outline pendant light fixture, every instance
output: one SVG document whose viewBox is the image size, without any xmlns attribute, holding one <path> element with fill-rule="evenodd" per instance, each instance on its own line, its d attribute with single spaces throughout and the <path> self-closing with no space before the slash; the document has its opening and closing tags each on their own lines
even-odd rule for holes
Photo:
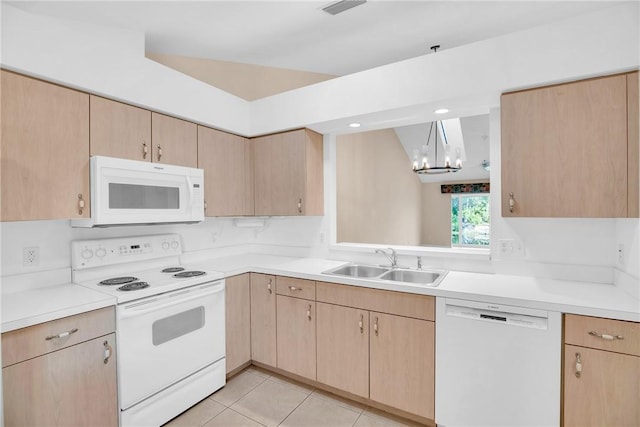
<svg viewBox="0 0 640 427">
<path fill-rule="evenodd" d="M 456 155 L 455 166 L 451 166 L 451 160 L 450 151 L 451 147 L 448 143 L 444 126 L 442 121 L 436 121 L 431 123 L 426 143 L 422 147 L 422 162 L 418 164 L 418 150 L 414 150 L 413 171 L 418 174 L 440 174 L 456 172 L 462 169 L 462 163 L 460 155 L 460 148 L 456 148 Z M 441 166 L 438 165 L 438 125 L 442 132 L 444 152 L 445 150 L 444 164 Z M 433 164 L 429 164 L 429 145 L 434 128 L 435 125 L 435 136 Z M 429 47 L 435 54 L 440 45 L 436 45 Z M 435 112 L 438 113 L 440 109 Z"/>
<path fill-rule="evenodd" d="M 455 165 L 452 165 L 450 151 L 451 147 L 447 140 L 445 129 L 441 121 L 431 122 L 426 144 L 422 146 L 422 160 L 419 165 L 418 160 L 419 150 L 414 150 L 413 171 L 418 174 L 440 174 L 456 172 L 462 169 L 462 162 L 460 156 L 460 148 L 456 149 Z M 438 162 L 438 136 L 439 130 L 439 126 L 443 136 L 444 158 L 444 163 L 440 166 Z M 435 125 L 435 135 L 433 165 L 429 161 L 429 147 L 432 133 L 433 133 Z"/>
</svg>

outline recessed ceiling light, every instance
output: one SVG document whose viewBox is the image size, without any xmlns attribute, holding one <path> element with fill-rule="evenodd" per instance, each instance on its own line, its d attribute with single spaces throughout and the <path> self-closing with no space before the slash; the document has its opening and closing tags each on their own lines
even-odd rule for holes
<svg viewBox="0 0 640 427">
<path fill-rule="evenodd" d="M 359 123 L 353 122 L 355 123 L 351 123 L 350 122 L 349 127 L 353 128 L 357 128 L 361 126 L 361 124 Z"/>
<path fill-rule="evenodd" d="M 449 112 L 449 109 L 445 108 L 435 109 L 434 112 L 436 114 L 444 114 Z"/>
</svg>

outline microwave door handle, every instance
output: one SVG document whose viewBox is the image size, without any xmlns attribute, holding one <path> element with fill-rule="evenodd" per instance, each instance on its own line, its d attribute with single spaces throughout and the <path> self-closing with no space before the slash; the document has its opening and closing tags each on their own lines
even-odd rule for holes
<svg viewBox="0 0 640 427">
<path fill-rule="evenodd" d="M 186 176 L 187 185 L 189 190 L 189 206 L 190 212 L 193 212 L 194 199 L 194 195 L 193 184 L 190 176 Z"/>
<path fill-rule="evenodd" d="M 138 316 L 148 313 L 161 310 L 170 307 L 182 304 L 187 302 L 216 294 L 224 290 L 224 286 L 215 286 L 205 291 L 195 292 L 189 292 L 193 295 L 186 295 L 183 293 L 178 291 L 176 295 L 167 298 L 169 301 L 160 301 L 156 303 L 152 302 L 148 304 L 134 304 L 129 307 L 125 307 L 121 316 L 122 318 L 126 318 Z"/>
</svg>

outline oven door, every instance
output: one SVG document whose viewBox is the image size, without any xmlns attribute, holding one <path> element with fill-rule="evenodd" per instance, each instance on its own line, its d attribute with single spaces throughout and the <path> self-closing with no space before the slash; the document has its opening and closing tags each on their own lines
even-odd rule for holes
<svg viewBox="0 0 640 427">
<path fill-rule="evenodd" d="M 117 309 L 118 367 L 118 384 L 121 410 L 125 410 L 156 393 L 171 386 L 187 376 L 225 357 L 225 311 L 224 280 L 207 283 L 119 305 Z"/>
</svg>

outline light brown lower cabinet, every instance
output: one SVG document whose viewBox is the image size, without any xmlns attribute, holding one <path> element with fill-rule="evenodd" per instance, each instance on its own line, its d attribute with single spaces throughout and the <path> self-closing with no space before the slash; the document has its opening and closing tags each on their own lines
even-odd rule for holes
<svg viewBox="0 0 640 427">
<path fill-rule="evenodd" d="M 365 398 L 369 398 L 369 311 L 318 302 L 317 307 L 317 380 L 322 383 Z"/>
<path fill-rule="evenodd" d="M 564 332 L 563 401 L 563 426 L 568 427 L 613 426 L 640 426 L 640 323 L 575 315 L 565 315 Z"/>
<path fill-rule="evenodd" d="M 274 367 L 277 367 L 276 338 L 276 289 L 275 276 L 255 273 L 251 273 L 251 356 L 252 360 Z"/>
<path fill-rule="evenodd" d="M 435 396 L 434 391 L 435 368 L 434 351 L 435 323 L 433 322 L 374 312 L 370 312 L 370 399 L 429 419 L 434 419 Z"/>
<path fill-rule="evenodd" d="M 229 373 L 251 361 L 251 333 L 250 274 L 243 274 L 241 275 L 229 277 L 225 279 L 225 315 L 226 319 L 225 328 L 226 332 L 225 336 L 226 344 L 226 372 Z"/>
<path fill-rule="evenodd" d="M 115 334 L 112 334 L 49 353 L 3 368 L 3 388 L 4 426 L 17 426 L 118 426 L 115 344 Z M 111 355 L 105 364 L 105 346 L 111 346 Z"/>
<path fill-rule="evenodd" d="M 312 380 L 316 380 L 316 305 L 315 301 L 278 295 L 277 300 L 277 367 L 292 373 Z"/>
</svg>

